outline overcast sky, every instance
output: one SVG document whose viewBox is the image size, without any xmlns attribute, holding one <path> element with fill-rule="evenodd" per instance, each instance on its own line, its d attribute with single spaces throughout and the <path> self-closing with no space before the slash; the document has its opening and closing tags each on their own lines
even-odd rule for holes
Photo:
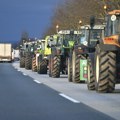
<svg viewBox="0 0 120 120">
<path fill-rule="evenodd" d="M 44 32 L 46 28 L 50 25 L 50 19 L 53 14 L 54 8 L 57 7 L 58 3 L 62 2 L 60 1 L 62 0 L 0 0 L 0 42 L 6 42 L 19 41 L 21 36 L 21 33 L 24 31 L 28 32 L 30 37 L 35 37 L 40 38 Z"/>
</svg>

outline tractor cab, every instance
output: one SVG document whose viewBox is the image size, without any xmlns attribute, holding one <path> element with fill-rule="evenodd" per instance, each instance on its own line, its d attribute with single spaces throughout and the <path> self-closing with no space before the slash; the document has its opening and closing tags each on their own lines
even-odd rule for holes
<svg viewBox="0 0 120 120">
<path fill-rule="evenodd" d="M 103 40 L 104 44 L 108 44 L 115 45 L 119 47 L 120 47 L 120 10 L 114 10 L 110 12 L 109 11 L 107 16 L 106 19 L 106 23 L 105 34 L 105 38 Z"/>
<path fill-rule="evenodd" d="M 59 43 L 60 44 L 65 48 L 69 48 L 73 47 L 73 46 L 76 40 L 77 41 L 78 40 L 80 33 L 79 31 L 67 30 L 62 30 L 58 32 L 59 36 L 58 44 Z"/>
<path fill-rule="evenodd" d="M 118 34 L 116 35 L 120 34 L 120 10 L 115 10 L 111 12 L 108 12 L 107 18 L 106 19 L 107 23 L 106 30 L 106 36 L 114 35 Z"/>
<path fill-rule="evenodd" d="M 82 44 L 86 46 L 88 46 L 95 47 L 97 43 L 100 39 L 104 37 L 104 25 L 96 25 L 91 29 L 92 28 L 88 25 L 84 25 L 86 26 L 81 26 L 81 33 L 82 33 L 80 38 L 80 42 L 79 40 L 80 44 Z"/>
</svg>

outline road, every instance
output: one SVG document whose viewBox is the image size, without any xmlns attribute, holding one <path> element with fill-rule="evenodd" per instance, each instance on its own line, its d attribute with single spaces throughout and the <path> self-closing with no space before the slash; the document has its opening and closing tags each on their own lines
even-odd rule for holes
<svg viewBox="0 0 120 120">
<path fill-rule="evenodd" d="M 3 120 L 58 120 L 110 120 L 119 119 L 120 115 L 120 98 L 119 89 L 116 93 L 110 94 L 99 94 L 93 91 L 88 91 L 85 84 L 79 85 L 81 84 L 77 84 L 69 83 L 67 80 L 67 76 L 63 76 L 60 78 L 49 78 L 48 75 L 40 75 L 31 71 L 32 70 L 26 70 L 23 68 L 19 68 L 19 63 L 0 63 L 0 96 L 0 119 Z M 105 107 L 106 100 L 108 103 Z"/>
</svg>

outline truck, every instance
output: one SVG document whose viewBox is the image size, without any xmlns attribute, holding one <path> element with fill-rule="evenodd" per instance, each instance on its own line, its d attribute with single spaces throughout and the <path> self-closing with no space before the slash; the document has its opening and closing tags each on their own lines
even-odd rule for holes
<svg viewBox="0 0 120 120">
<path fill-rule="evenodd" d="M 12 52 L 12 60 L 14 61 L 18 61 L 20 59 L 20 55 L 19 51 L 20 53 L 19 49 L 13 49 Z"/>
<path fill-rule="evenodd" d="M 0 43 L 0 62 L 12 62 L 12 44 L 10 43 Z"/>
</svg>

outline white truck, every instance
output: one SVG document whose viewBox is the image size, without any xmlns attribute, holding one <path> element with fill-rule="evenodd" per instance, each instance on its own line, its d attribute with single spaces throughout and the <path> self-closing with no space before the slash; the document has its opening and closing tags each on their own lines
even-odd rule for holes
<svg viewBox="0 0 120 120">
<path fill-rule="evenodd" d="M 6 62 L 4 61 L 11 62 L 12 62 L 12 44 L 10 43 L 0 43 L 0 62 Z"/>
<path fill-rule="evenodd" d="M 13 49 L 12 54 L 12 60 L 14 61 L 18 61 L 20 58 L 20 53 L 19 49 Z"/>
</svg>

